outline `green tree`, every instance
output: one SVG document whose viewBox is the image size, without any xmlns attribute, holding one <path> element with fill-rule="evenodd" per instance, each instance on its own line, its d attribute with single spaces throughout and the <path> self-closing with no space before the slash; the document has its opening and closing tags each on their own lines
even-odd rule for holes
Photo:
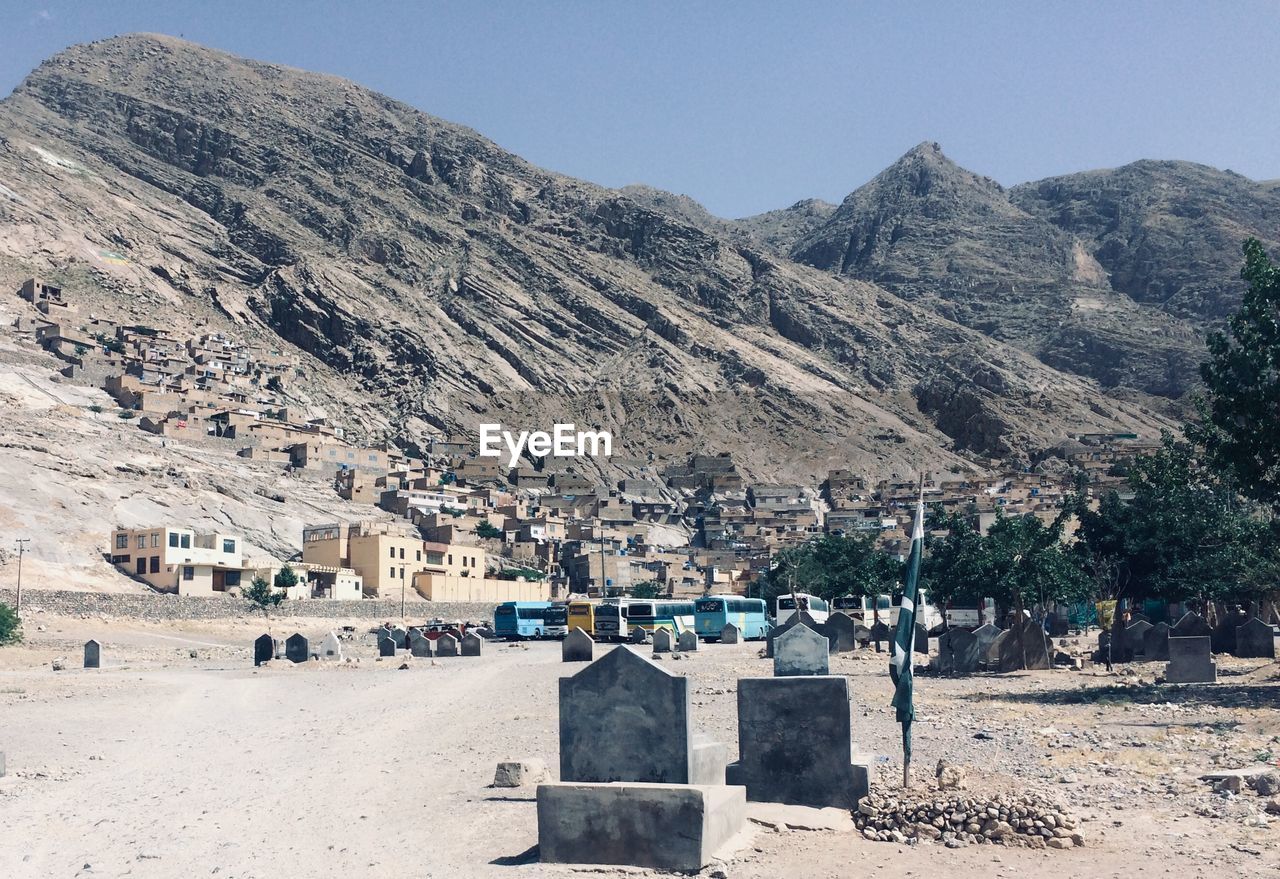
<svg viewBox="0 0 1280 879">
<path fill-rule="evenodd" d="M 631 590 L 631 597 L 639 599 L 654 599 L 662 597 L 666 591 L 655 581 L 649 581 L 643 581 L 634 585 Z"/>
<path fill-rule="evenodd" d="M 278 375 L 272 375 L 267 379 L 266 386 L 267 390 L 277 393 L 283 393 L 283 386 L 281 380 Z"/>
<path fill-rule="evenodd" d="M 283 592 L 273 589 L 266 579 L 259 576 L 254 578 L 250 586 L 243 594 L 246 599 L 257 606 L 266 615 L 270 609 L 278 606 L 285 597 Z"/>
<path fill-rule="evenodd" d="M 1113 492 L 1102 498 L 1096 509 L 1079 508 L 1080 527 L 1075 551 L 1097 584 L 1114 583 L 1111 592 L 1099 587 L 1098 594 L 1109 597 L 1158 598 L 1170 601 L 1247 599 L 1270 591 L 1278 576 L 1276 523 L 1262 510 L 1239 495 L 1231 474 L 1223 475 L 1199 459 L 1197 447 L 1164 434 L 1161 448 L 1154 454 L 1135 458 L 1128 469 L 1133 498 L 1124 502 Z"/>
<path fill-rule="evenodd" d="M 298 579 L 296 572 L 286 563 L 274 577 L 274 586 L 279 589 L 288 589 L 297 585 Z"/>
<path fill-rule="evenodd" d="M 1188 426 L 1188 437 L 1205 448 L 1209 460 L 1218 471 L 1231 474 L 1244 495 L 1274 506 L 1280 501 L 1280 268 L 1271 262 L 1260 242 L 1250 237 L 1243 245 L 1245 260 L 1241 275 L 1247 286 L 1240 309 L 1228 322 L 1227 333 L 1211 333 L 1207 341 L 1209 358 L 1200 369 L 1209 397 L 1200 404 L 1200 420 Z"/>
<path fill-rule="evenodd" d="M 486 519 L 481 521 L 475 530 L 475 533 L 482 538 L 499 539 L 503 537 L 503 532 Z"/>
<path fill-rule="evenodd" d="M 999 514 L 985 535 L 978 534 L 960 514 L 933 518 L 932 525 L 946 527 L 946 536 L 928 541 L 926 557 L 922 563 L 922 576 L 925 586 L 935 603 L 942 605 L 951 600 L 974 602 L 990 596 L 1002 607 L 1022 609 L 1052 601 L 1079 601 L 1091 592 L 1091 584 L 1077 557 L 1068 551 L 1062 541 L 1063 528 L 1070 511 L 1066 509 L 1048 525 L 1035 515 L 1009 516 Z"/>
<path fill-rule="evenodd" d="M 863 596 L 895 592 L 902 575 L 902 562 L 876 546 L 876 535 L 871 532 L 848 535 L 826 535 L 783 550 L 777 556 L 776 563 L 763 580 L 763 597 L 770 602 L 779 595 L 789 593 L 794 582 L 795 592 L 806 592 L 827 599 L 848 595 Z"/>
<path fill-rule="evenodd" d="M 21 621 L 13 607 L 0 602 L 0 645 L 19 642 L 22 638 L 21 627 Z"/>
</svg>

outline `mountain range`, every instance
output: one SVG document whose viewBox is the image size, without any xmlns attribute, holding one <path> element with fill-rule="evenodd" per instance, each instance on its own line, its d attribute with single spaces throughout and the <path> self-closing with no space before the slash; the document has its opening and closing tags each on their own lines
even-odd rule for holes
<svg viewBox="0 0 1280 879">
<path fill-rule="evenodd" d="M 614 432 L 614 471 L 639 472 L 695 451 L 728 451 L 756 479 L 812 479 L 837 466 L 886 475 L 927 466 L 958 471 L 1021 464 L 1073 433 L 1155 431 L 1176 425 L 1196 384 L 1204 336 L 1240 302 L 1240 242 L 1251 235 L 1280 250 L 1280 185 L 1185 162 L 1144 161 L 1006 188 L 951 162 L 936 144 L 922 143 L 835 206 L 813 199 L 743 220 L 716 218 L 691 199 L 642 186 L 611 189 L 540 169 L 469 130 L 338 78 L 244 59 L 167 36 L 134 34 L 73 47 L 40 64 L 0 105 L 0 282 L 14 290 L 27 275 L 51 278 L 88 313 L 175 328 L 215 327 L 251 341 L 297 347 L 307 368 L 293 403 L 410 451 L 434 436 L 474 439 L 480 422 L 499 421 L 520 431 L 568 421 Z"/>
</svg>

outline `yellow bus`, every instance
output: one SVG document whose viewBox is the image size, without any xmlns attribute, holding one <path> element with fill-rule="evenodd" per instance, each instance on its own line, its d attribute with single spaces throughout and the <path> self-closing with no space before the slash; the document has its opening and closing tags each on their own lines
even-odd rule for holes
<svg viewBox="0 0 1280 879">
<path fill-rule="evenodd" d="M 595 638 L 595 608 L 599 602 L 582 600 L 584 601 L 571 601 L 568 605 L 567 631 L 572 632 L 575 627 L 580 627 L 589 635 Z"/>
</svg>

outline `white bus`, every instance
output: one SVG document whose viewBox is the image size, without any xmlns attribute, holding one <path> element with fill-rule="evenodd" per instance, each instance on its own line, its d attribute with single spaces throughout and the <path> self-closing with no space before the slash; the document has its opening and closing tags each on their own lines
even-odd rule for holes
<svg viewBox="0 0 1280 879">
<path fill-rule="evenodd" d="M 795 613 L 797 601 L 801 609 L 806 611 L 815 623 L 825 623 L 830 613 L 830 607 L 826 600 L 807 593 L 796 593 L 794 598 L 789 594 L 779 595 L 776 600 L 776 625 L 781 626 Z"/>
<path fill-rule="evenodd" d="M 869 628 L 878 621 L 893 629 L 896 625 L 900 608 L 901 593 L 892 595 L 884 594 L 873 596 L 844 596 L 833 600 L 833 607 L 848 614 L 863 625 Z M 921 590 L 916 611 L 916 621 L 932 632 L 941 627 L 944 618 L 936 607 L 929 603 L 927 593 Z"/>
</svg>

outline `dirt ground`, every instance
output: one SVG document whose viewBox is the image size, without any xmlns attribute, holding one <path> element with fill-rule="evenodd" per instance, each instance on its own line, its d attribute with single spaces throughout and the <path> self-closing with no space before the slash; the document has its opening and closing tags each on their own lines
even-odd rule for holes
<svg viewBox="0 0 1280 879">
<path fill-rule="evenodd" d="M 486 645 L 483 657 L 413 661 L 410 670 L 377 658 L 373 642 L 360 636 L 346 648 L 359 664 L 251 665 L 251 641 L 265 629 L 260 621 L 164 624 L 38 617 L 26 620 L 26 643 L 0 650 L 0 742 L 9 770 L 0 781 L 0 877 L 131 876 L 242 879 L 288 876 L 507 877 L 572 875 L 585 869 L 537 863 L 534 791 L 488 788 L 498 761 L 536 756 L 557 767 L 557 677 L 583 668 L 560 663 L 558 644 Z M 1151 686 L 1154 666 L 1135 666 L 1140 677 L 1059 671 L 957 679 L 917 678 L 916 781 L 924 790 L 940 757 L 967 767 L 973 792 L 1028 791 L 1079 816 L 1087 847 L 1068 851 L 873 843 L 850 831 L 778 831 L 757 825 L 746 847 L 703 873 L 731 877 L 918 876 L 993 877 L 1269 876 L 1280 870 L 1280 818 L 1257 827 L 1265 802 L 1247 789 L 1238 797 L 1214 793 L 1198 776 L 1215 768 L 1275 764 L 1280 755 L 1280 694 L 1275 663 L 1226 661 L 1217 686 L 1186 688 Z M 695 725 L 736 749 L 735 679 L 771 673 L 756 644 L 710 645 L 663 666 L 692 679 Z M 855 751 L 880 755 L 877 786 L 888 790 L 900 784 L 899 727 L 894 723 L 884 655 L 833 656 L 832 671 L 850 677 Z M 277 638 L 300 630 L 317 642 L 333 621 L 272 621 Z M 81 644 L 92 636 L 103 642 L 103 669 L 81 670 Z M 591 873 L 646 874 L 636 869 L 590 868 Z"/>
</svg>

